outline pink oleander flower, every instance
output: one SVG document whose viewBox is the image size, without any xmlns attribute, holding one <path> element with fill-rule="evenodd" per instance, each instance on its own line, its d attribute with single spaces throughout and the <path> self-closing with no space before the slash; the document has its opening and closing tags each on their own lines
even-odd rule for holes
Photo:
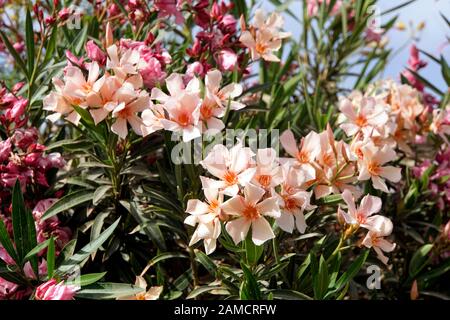
<svg viewBox="0 0 450 320">
<path fill-rule="evenodd" d="M 161 18 L 174 16 L 175 18 L 175 22 L 180 25 L 184 23 L 184 18 L 180 10 L 182 5 L 185 1 L 186 0 L 155 0 L 154 5 L 158 12 L 158 17 Z"/>
<path fill-rule="evenodd" d="M 282 166 L 283 180 L 280 192 L 274 194 L 278 199 L 281 214 L 279 218 L 276 219 L 277 225 L 283 230 L 287 232 L 292 233 L 295 228 L 301 233 L 305 232 L 307 226 L 304 215 L 304 210 L 312 210 L 317 207 L 310 204 L 312 191 L 308 192 L 299 188 L 304 182 L 304 176 L 301 171 L 296 170 L 288 165 Z"/>
<path fill-rule="evenodd" d="M 283 174 L 282 169 L 278 162 L 276 150 L 272 148 L 268 148 L 264 149 L 259 149 L 257 150 L 255 167 L 256 171 L 251 181 L 253 184 L 258 186 L 266 190 L 270 190 L 274 188 L 280 184 L 283 180 Z"/>
<path fill-rule="evenodd" d="M 250 26 L 250 30 L 243 31 L 239 39 L 250 51 L 252 60 L 257 60 L 261 58 L 267 61 L 278 62 L 281 60 L 273 53 L 281 48 L 282 39 L 290 37 L 290 33 L 282 32 L 280 30 L 284 24 L 284 20 L 280 14 L 274 12 L 266 19 L 263 9 L 259 9 L 255 12 L 254 23 Z"/>
<path fill-rule="evenodd" d="M 10 138 L 9 138 L 4 141 L 0 141 L 0 163 L 1 163 L 9 159 L 11 151 L 12 151 L 12 146 Z"/>
<path fill-rule="evenodd" d="M 388 146 L 385 146 L 381 148 L 376 147 L 373 143 L 369 143 L 360 148 L 363 155 L 362 161 L 359 161 L 359 173 L 358 180 L 363 181 L 371 179 L 374 188 L 389 193 L 389 191 L 384 179 L 388 180 L 395 183 L 400 181 L 401 177 L 401 168 L 397 168 L 393 166 L 385 166 L 383 165 L 396 159 L 396 152 Z"/>
<path fill-rule="evenodd" d="M 141 88 L 143 84 L 143 80 L 141 75 L 139 74 L 139 70 L 147 66 L 146 62 L 142 59 L 140 54 L 138 50 L 134 49 L 119 48 L 114 44 L 107 48 L 108 57 L 106 65 L 106 68 L 113 71 L 115 76 L 119 77 L 122 81 L 126 81 L 133 84 L 134 88 L 137 89 Z"/>
<path fill-rule="evenodd" d="M 35 296 L 35 300 L 71 300 L 74 298 L 76 291 L 76 287 L 69 285 L 65 285 L 61 282 L 62 283 L 57 283 L 56 279 L 52 279 L 42 284 L 36 289 Z"/>
<path fill-rule="evenodd" d="M 141 128 L 144 137 L 146 136 L 160 130 L 164 129 L 164 125 L 163 125 L 160 120 L 165 119 L 165 115 L 164 106 L 160 104 L 156 104 L 150 103 L 150 107 L 142 112 L 141 116 L 143 124 Z"/>
<path fill-rule="evenodd" d="M 238 57 L 236 53 L 230 49 L 225 48 L 221 50 L 216 54 L 215 59 L 220 70 L 225 71 L 232 71 L 236 69 L 238 65 Z"/>
<path fill-rule="evenodd" d="M 447 138 L 446 135 L 450 135 L 450 105 L 443 109 L 435 109 L 433 112 L 433 118 L 432 122 L 430 126 L 430 130 L 435 134 L 441 136 L 446 143 L 449 143 Z"/>
<path fill-rule="evenodd" d="M 115 94 L 119 102 L 112 112 L 112 115 L 115 120 L 114 124 L 111 126 L 111 130 L 124 140 L 128 134 L 128 123 L 130 124 L 136 134 L 143 135 L 142 128 L 144 124 L 141 118 L 136 114 L 149 108 L 151 103 L 148 93 L 145 91 L 136 92 L 131 84 L 125 83 Z"/>
<path fill-rule="evenodd" d="M 370 136 L 373 130 L 384 126 L 388 120 L 388 115 L 385 106 L 380 104 L 372 97 L 363 97 L 361 101 L 353 101 L 346 98 L 340 99 L 339 108 L 346 121 L 340 125 L 340 126 L 348 136 L 352 136 L 361 130 L 365 135 Z"/>
<path fill-rule="evenodd" d="M 294 165 L 298 167 L 305 172 L 306 181 L 310 180 L 315 179 L 316 175 L 316 171 L 313 163 L 321 151 L 320 148 L 320 137 L 317 133 L 312 131 L 305 137 L 301 141 L 298 146 L 292 131 L 288 129 L 280 136 L 280 141 L 283 147 L 288 154 L 294 158 L 292 161 Z"/>
<path fill-rule="evenodd" d="M 314 193 L 317 200 L 332 193 L 339 194 L 345 190 L 349 190 L 358 195 L 360 194 L 357 186 L 353 185 L 357 180 L 356 173 L 356 158 L 352 153 L 350 147 L 343 141 L 335 141 L 333 132 L 330 126 L 327 126 L 327 130 L 319 134 L 320 136 L 320 149 L 321 151 L 316 158 L 316 162 L 318 166 L 316 169 L 316 178 L 315 180 Z"/>
<path fill-rule="evenodd" d="M 383 238 L 386 236 L 389 236 L 392 231 L 392 224 L 389 219 L 385 221 L 390 221 L 385 225 L 380 227 L 380 232 L 369 231 L 364 239 L 363 239 L 362 243 L 365 247 L 369 248 L 373 248 L 377 254 L 378 259 L 387 266 L 388 259 L 383 252 L 391 252 L 395 249 L 396 245 L 395 243 L 392 243 Z"/>
<path fill-rule="evenodd" d="M 183 80 L 183 76 L 180 74 L 172 74 L 165 80 L 167 89 L 170 95 L 166 94 L 158 88 L 153 88 L 152 90 L 151 99 L 157 100 L 163 103 L 164 108 L 170 117 L 159 119 L 165 130 L 181 133 L 184 141 L 186 142 L 201 136 L 202 128 L 199 120 L 200 114 L 201 100 L 199 96 L 200 92 L 200 81 L 196 78 L 191 79 L 185 87 Z"/>
<path fill-rule="evenodd" d="M 94 83 L 91 93 L 90 91 L 86 97 L 85 105 L 89 107 L 89 111 L 96 125 L 105 119 L 117 106 L 120 102 L 119 98 L 121 98 L 121 90 L 119 90 L 123 84 L 119 78 L 115 76 L 109 76 L 105 75 Z"/>
<path fill-rule="evenodd" d="M 195 199 L 188 200 L 186 212 L 190 214 L 183 222 L 189 225 L 194 226 L 198 225 L 191 238 L 189 246 L 191 246 L 203 239 L 206 254 L 210 254 L 216 250 L 216 241 L 221 232 L 221 225 L 220 221 L 221 211 L 220 207 L 223 201 L 223 194 L 221 194 L 217 188 L 212 187 L 208 187 L 208 179 L 203 177 L 202 181 L 204 194 L 205 194 L 206 202 Z"/>
<path fill-rule="evenodd" d="M 220 88 L 221 83 L 222 79 L 222 73 L 218 70 L 211 70 L 206 74 L 205 81 L 206 93 L 206 97 L 212 100 L 216 101 L 218 107 L 222 108 L 226 108 L 229 104 L 231 110 L 239 110 L 245 107 L 245 105 L 236 101 L 231 100 L 242 94 L 242 85 L 234 83 L 229 84 L 222 88 Z"/>
<path fill-rule="evenodd" d="M 73 105 L 82 106 L 86 106 L 86 99 L 89 93 L 91 93 L 98 84 L 97 83 L 103 81 L 99 78 L 100 72 L 100 68 L 97 62 L 93 62 L 89 64 L 88 77 L 86 80 L 81 70 L 77 67 L 70 66 L 66 68 L 65 78 L 64 76 L 65 83 L 63 93 L 67 100 L 71 101 Z"/>
<path fill-rule="evenodd" d="M 221 189 L 225 195 L 234 196 L 240 191 L 239 186 L 245 187 L 251 180 L 256 172 L 256 168 L 252 167 L 251 168 L 253 152 L 248 148 L 242 146 L 242 141 L 230 149 L 228 149 L 223 145 L 219 144 L 214 146 L 205 159 L 199 163 L 212 175 L 220 180 L 215 185 L 216 187 Z"/>
<path fill-rule="evenodd" d="M 343 211 L 339 205 L 338 210 L 338 214 L 343 217 L 346 223 L 367 229 L 374 232 L 381 232 L 380 228 L 387 225 L 392 224 L 389 219 L 383 216 L 374 214 L 380 211 L 382 206 L 382 202 L 380 198 L 375 196 L 367 195 L 362 198 L 359 208 L 355 205 L 355 201 L 352 192 L 346 189 L 342 194 L 342 198 L 347 205 L 348 211 Z"/>
<path fill-rule="evenodd" d="M 222 204 L 221 208 L 227 214 L 237 218 L 226 223 L 226 229 L 236 245 L 245 239 L 250 228 L 252 228 L 252 240 L 255 245 L 261 245 L 266 241 L 275 237 L 270 224 L 265 217 L 279 218 L 281 214 L 276 197 L 267 198 L 261 201 L 266 192 L 264 189 L 251 184 L 247 184 L 243 192 L 245 196 L 237 195 Z"/>
<path fill-rule="evenodd" d="M 4 300 L 8 299 L 15 294 L 19 287 L 20 286 L 16 284 L 8 281 L 0 277 L 0 300 Z"/>
</svg>

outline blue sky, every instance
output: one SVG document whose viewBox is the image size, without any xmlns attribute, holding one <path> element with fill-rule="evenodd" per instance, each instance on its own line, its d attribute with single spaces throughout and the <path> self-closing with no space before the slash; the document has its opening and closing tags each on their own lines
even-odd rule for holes
<svg viewBox="0 0 450 320">
<path fill-rule="evenodd" d="M 443 54 L 447 61 L 450 61 L 450 44 L 439 54 L 439 49 L 446 40 L 446 36 L 450 38 L 450 29 L 442 18 L 439 13 L 440 12 L 450 19 L 450 1 L 446 0 L 416 0 L 416 2 L 404 7 L 392 14 L 388 14 L 381 17 L 381 24 L 385 23 L 396 14 L 400 15 L 398 21 L 403 21 L 407 26 L 411 22 L 415 27 L 423 20 L 426 24 L 425 28 L 420 34 L 416 45 L 420 48 L 436 56 Z M 408 31 L 399 31 L 395 29 L 388 34 L 390 40 L 388 46 L 398 52 L 391 58 L 383 77 L 391 77 L 397 79 L 400 72 L 405 68 L 409 54 L 409 45 L 405 46 L 410 38 Z M 441 76 L 440 66 L 425 57 L 422 57 L 429 62 L 427 67 L 421 70 L 421 74 L 444 91 L 447 87 Z M 298 22 L 286 15 L 286 21 L 285 28 L 293 33 L 294 37 L 298 38 L 300 28 Z M 381 12 L 405 2 L 407 0 L 379 0 L 378 3 Z M 293 0 L 290 7 L 293 12 L 300 12 L 302 0 Z M 262 0 L 262 7 L 269 11 L 273 10 L 273 7 L 268 0 Z"/>
</svg>

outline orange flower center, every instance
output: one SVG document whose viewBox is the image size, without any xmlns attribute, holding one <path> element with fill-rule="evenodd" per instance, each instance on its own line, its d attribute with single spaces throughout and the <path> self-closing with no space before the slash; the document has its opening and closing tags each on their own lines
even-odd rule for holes
<svg viewBox="0 0 450 320">
<path fill-rule="evenodd" d="M 307 152 L 303 151 L 299 151 L 297 155 L 297 158 L 300 163 L 308 163 L 309 161 L 309 154 Z"/>
<path fill-rule="evenodd" d="M 202 119 L 210 119 L 213 114 L 213 106 L 209 105 L 204 103 L 204 104 L 201 105 L 200 111 Z"/>
<path fill-rule="evenodd" d="M 257 43 L 255 48 L 258 53 L 260 54 L 264 54 L 266 52 L 267 48 L 267 46 L 263 44 L 259 43 Z"/>
<path fill-rule="evenodd" d="M 358 224 L 362 224 L 365 223 L 366 219 L 364 215 L 362 213 L 358 212 L 357 211 L 356 218 L 358 222 Z"/>
<path fill-rule="evenodd" d="M 217 200 L 212 200 L 209 205 L 209 208 L 211 212 L 216 212 L 219 207 L 219 204 Z"/>
<path fill-rule="evenodd" d="M 190 115 L 184 112 L 184 113 L 179 114 L 177 119 L 177 123 L 181 126 L 187 126 L 190 122 Z"/>
<path fill-rule="evenodd" d="M 298 204 L 297 200 L 293 198 L 289 197 L 284 197 L 284 207 L 286 210 L 291 211 L 297 208 Z"/>
<path fill-rule="evenodd" d="M 374 162 L 370 162 L 368 166 L 368 170 L 370 174 L 375 175 L 379 175 L 380 171 L 380 167 L 379 167 L 378 163 Z"/>
<path fill-rule="evenodd" d="M 363 115 L 359 114 L 355 120 L 355 124 L 359 126 L 360 127 L 365 127 L 363 126 L 367 125 L 367 120 Z"/>
<path fill-rule="evenodd" d="M 233 185 L 237 183 L 237 177 L 236 173 L 235 173 L 231 171 L 227 171 L 224 175 L 223 180 L 229 185 Z"/>
<path fill-rule="evenodd" d="M 257 219 L 261 216 L 260 215 L 257 209 L 257 208 L 251 205 L 246 205 L 245 209 L 243 210 L 242 214 L 247 220 L 251 220 L 252 221 Z"/>
<path fill-rule="evenodd" d="M 270 185 L 272 177 L 269 175 L 259 175 L 258 178 L 258 182 L 264 187 L 268 187 Z"/>
</svg>

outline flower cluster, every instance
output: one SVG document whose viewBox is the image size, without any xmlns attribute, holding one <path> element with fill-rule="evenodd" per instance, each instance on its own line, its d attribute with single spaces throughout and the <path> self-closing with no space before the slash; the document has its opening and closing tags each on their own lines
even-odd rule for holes
<svg viewBox="0 0 450 320">
<path fill-rule="evenodd" d="M 144 111 L 142 115 L 143 120 L 148 133 L 163 129 L 181 134 L 185 142 L 201 136 L 201 134 L 215 134 L 221 131 L 226 125 L 219 119 L 224 116 L 227 109 L 236 110 L 243 109 L 245 105 L 237 101 L 231 100 L 241 95 L 242 91 L 242 86 L 236 83 L 232 83 L 222 87 L 222 75 L 220 71 L 214 69 L 209 71 L 205 77 L 204 85 L 202 85 L 199 79 L 195 77 L 189 80 L 185 86 L 183 74 L 171 74 L 166 80 L 166 85 L 169 95 L 158 88 L 153 88 L 151 94 L 151 99 L 157 101 L 157 104 L 151 104 L 149 109 Z M 201 87 L 204 87 L 204 92 L 202 93 Z"/>
<path fill-rule="evenodd" d="M 240 39 L 243 45 L 247 47 L 250 50 L 251 60 L 257 60 L 261 58 L 266 61 L 278 62 L 281 60 L 273 53 L 280 49 L 282 44 L 282 39 L 290 37 L 290 33 L 280 31 L 284 24 L 284 20 L 282 16 L 274 12 L 266 19 L 265 13 L 262 9 L 258 9 L 255 13 L 253 24 L 249 25 L 248 30 L 243 30 Z"/>
<path fill-rule="evenodd" d="M 196 61 L 187 66 L 187 73 L 192 76 L 194 75 L 203 76 L 211 69 L 211 64 L 214 63 L 222 72 L 242 69 L 242 62 L 244 58 L 244 53 L 237 54 L 241 46 L 236 35 L 237 29 L 236 25 L 237 21 L 230 12 L 233 5 L 228 5 L 223 2 L 213 2 L 211 6 L 209 0 L 200 0 L 192 9 L 194 16 L 194 22 L 202 29 L 196 35 L 192 47 L 187 49 L 187 54 Z"/>
<path fill-rule="evenodd" d="M 17 84 L 10 93 L 4 87 L 0 91 L 0 105 L 3 111 L 0 115 L 0 121 L 3 129 L 0 133 L 1 137 L 6 139 L 0 141 L 0 195 L 9 195 L 9 189 L 12 188 L 18 179 L 23 190 L 29 185 L 48 187 L 47 174 L 50 169 L 55 168 L 61 168 L 65 165 L 65 161 L 59 153 L 55 153 L 45 154 L 45 146 L 38 142 L 38 130 L 34 127 L 27 127 L 27 123 L 26 108 L 29 102 L 23 97 L 16 95 L 22 84 Z"/>
<path fill-rule="evenodd" d="M 450 207 L 450 147 L 447 147 L 436 154 L 434 161 L 427 159 L 417 166 L 413 168 L 413 173 L 416 178 L 421 178 L 427 170 L 432 170 L 428 180 L 428 190 L 431 190 L 432 197 L 436 199 L 438 208 L 443 212 Z"/>
<path fill-rule="evenodd" d="M 341 194 L 348 206 L 350 212 L 344 215 L 346 224 L 353 226 L 350 230 L 356 231 L 355 225 L 367 227 L 366 218 L 381 209 L 381 199 L 370 196 L 363 197 L 361 210 L 355 210 L 353 197 L 359 198 L 362 193 L 355 183 L 371 178 L 375 187 L 384 186 L 387 193 L 387 188 L 382 178 L 386 177 L 397 182 L 400 178 L 400 168 L 382 165 L 393 159 L 387 148 L 371 153 L 372 144 L 364 149 L 364 157 L 361 161 L 349 145 L 342 141 L 336 141 L 330 127 L 322 133 L 311 132 L 297 144 L 293 133 L 289 129 L 281 135 L 280 141 L 286 151 L 292 158 L 277 157 L 276 151 L 271 148 L 257 150 L 256 154 L 249 148 L 243 147 L 241 142 L 229 149 L 222 145 L 215 145 L 201 164 L 215 179 L 201 177 L 206 203 L 199 200 L 189 200 L 186 211 L 190 214 L 184 222 L 193 226 L 198 225 L 191 240 L 191 246 L 203 238 L 206 252 L 210 253 L 214 251 L 221 231 L 221 221 L 225 223 L 225 229 L 236 244 L 245 239 L 251 226 L 253 241 L 257 246 L 274 237 L 273 229 L 265 217 L 275 218 L 276 224 L 284 231 L 291 233 L 295 229 L 304 234 L 306 227 L 304 212 L 313 210 L 315 206 L 311 204 L 312 193 L 318 199 L 332 193 Z M 389 251 L 382 238 L 392 232 L 392 224 L 387 218 L 376 216 L 363 243 L 367 246 Z M 387 260 L 377 251 L 382 261 Z M 372 202 L 376 202 L 375 207 L 370 207 Z"/>
<path fill-rule="evenodd" d="M 123 38 L 118 44 L 113 44 L 112 32 L 108 24 L 107 28 L 106 55 L 92 42 L 88 42 L 86 50 L 92 62 L 84 64 L 82 59 L 70 60 L 65 70 L 63 79 L 56 78 L 52 79 L 56 91 L 51 92 L 44 100 L 44 109 L 54 113 L 47 117 L 54 122 L 62 116 L 77 126 L 81 118 L 75 107 L 88 109 L 95 123 L 98 124 L 110 116 L 115 120 L 110 129 L 122 138 L 126 137 L 128 133 L 127 123 L 129 123 L 137 135 L 144 135 L 148 131 L 138 114 L 151 106 L 149 94 L 144 87 L 151 88 L 167 76 L 162 69 L 165 64 L 170 62 L 170 56 L 158 46 L 151 48 L 144 43 Z M 106 65 L 100 64 L 106 60 Z"/>
</svg>

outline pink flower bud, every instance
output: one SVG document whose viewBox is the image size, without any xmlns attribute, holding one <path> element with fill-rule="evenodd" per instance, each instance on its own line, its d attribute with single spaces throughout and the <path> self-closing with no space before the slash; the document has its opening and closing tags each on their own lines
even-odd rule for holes
<svg viewBox="0 0 450 320">
<path fill-rule="evenodd" d="M 36 290 L 35 297 L 36 300 L 72 300 L 76 293 L 75 287 L 71 286 L 64 285 L 63 283 L 57 283 L 56 279 L 51 279 L 38 287 Z"/>
<path fill-rule="evenodd" d="M 71 12 L 70 8 L 64 8 L 58 12 L 58 16 L 61 21 L 64 21 L 68 19 L 71 13 Z"/>
<path fill-rule="evenodd" d="M 86 43 L 86 51 L 88 56 L 92 61 L 96 61 L 97 62 L 101 65 L 105 65 L 106 63 L 106 54 L 95 44 L 93 40 L 91 40 Z"/>
</svg>

